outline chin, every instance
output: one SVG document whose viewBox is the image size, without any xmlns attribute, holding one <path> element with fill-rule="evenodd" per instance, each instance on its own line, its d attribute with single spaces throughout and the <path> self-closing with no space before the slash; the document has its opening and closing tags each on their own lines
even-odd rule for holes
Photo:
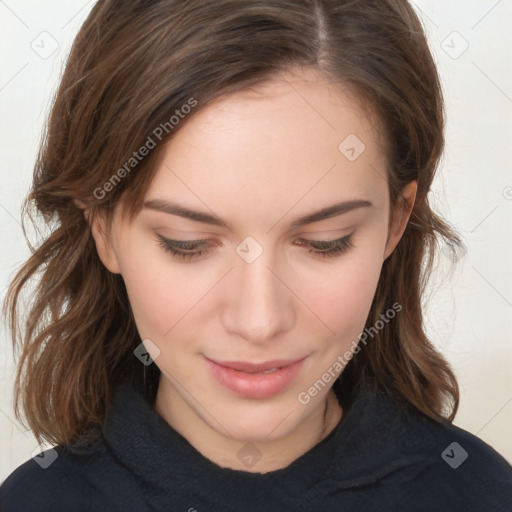
<svg viewBox="0 0 512 512">
<path fill-rule="evenodd" d="M 304 407 L 295 401 L 291 403 L 269 404 L 249 404 L 232 408 L 234 412 L 223 411 L 218 413 L 218 418 L 224 418 L 220 426 L 216 423 L 211 424 L 211 418 L 207 418 L 208 424 L 222 435 L 229 433 L 230 438 L 242 442 L 262 443 L 277 440 L 286 436 L 297 427 L 301 420 L 299 413 L 304 412 Z"/>
</svg>

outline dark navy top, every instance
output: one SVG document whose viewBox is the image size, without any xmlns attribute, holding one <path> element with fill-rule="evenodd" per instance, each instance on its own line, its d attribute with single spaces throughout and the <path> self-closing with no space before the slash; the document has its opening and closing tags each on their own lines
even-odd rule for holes
<svg viewBox="0 0 512 512">
<path fill-rule="evenodd" d="M 328 436 L 285 468 L 265 473 L 235 470 L 220 467 L 201 454 L 165 421 L 137 388 L 126 381 L 117 388 L 108 418 L 98 439 L 80 447 L 60 445 L 44 452 L 44 457 L 30 459 L 13 471 L 0 487 L 1 510 L 7 512 L 257 512 L 265 511 L 324 512 L 512 512 L 512 467 L 502 456 L 478 438 L 446 421 L 436 422 L 377 391 L 367 388 L 355 390 L 348 409 L 344 407 L 342 419 Z M 256 449 L 248 444 L 240 454 L 250 463 Z"/>
</svg>

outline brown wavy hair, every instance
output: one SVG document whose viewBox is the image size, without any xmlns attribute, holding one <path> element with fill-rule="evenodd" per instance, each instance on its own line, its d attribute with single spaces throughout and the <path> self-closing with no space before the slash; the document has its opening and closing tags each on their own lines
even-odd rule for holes
<svg viewBox="0 0 512 512">
<path fill-rule="evenodd" d="M 379 118 L 385 133 L 391 212 L 402 205 L 401 189 L 414 179 L 418 184 L 417 196 L 406 230 L 394 251 L 385 261 L 366 326 L 372 326 L 396 301 L 404 308 L 348 364 L 336 385 L 354 386 L 373 381 L 383 390 L 435 420 L 454 419 L 459 399 L 458 383 L 447 361 L 432 345 L 423 329 L 422 300 L 440 243 L 455 253 L 463 244 L 454 229 L 431 209 L 427 196 L 444 146 L 444 105 L 438 74 L 418 17 L 406 0 L 152 0 L 100 0 L 93 8 L 76 37 L 54 100 L 34 169 L 33 184 L 23 206 L 24 233 L 32 253 L 11 282 L 4 305 L 15 353 L 20 351 L 14 388 L 15 416 L 20 420 L 19 402 L 38 442 L 69 443 L 104 423 L 115 386 L 127 376 L 141 385 L 148 399 L 154 399 L 160 373 L 155 364 L 146 369 L 133 354 L 140 341 L 122 277 L 109 272 L 99 260 L 89 223 L 101 211 L 110 219 L 118 202 L 132 220 L 140 210 L 145 192 L 159 164 L 167 140 L 213 99 L 261 84 L 290 69 L 313 68 L 350 91 Z M 107 193 L 96 193 L 151 135 L 193 97 L 199 105 L 179 121 L 159 144 Z M 35 247 L 30 244 L 25 225 L 29 218 L 35 226 L 42 219 L 45 229 Z M 89 222 L 79 204 L 88 208 Z M 30 295 L 22 301 L 25 289 Z"/>
</svg>

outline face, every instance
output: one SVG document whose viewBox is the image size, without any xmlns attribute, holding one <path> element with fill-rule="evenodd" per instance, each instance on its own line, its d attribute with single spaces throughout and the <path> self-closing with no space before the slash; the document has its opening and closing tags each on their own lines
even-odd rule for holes
<svg viewBox="0 0 512 512">
<path fill-rule="evenodd" d="M 328 84 L 321 76 L 312 72 L 268 83 L 249 93 L 240 93 L 221 99 L 200 111 L 167 144 L 163 161 L 145 197 L 146 206 L 130 224 L 116 209 L 111 233 L 104 237 L 99 224 L 92 227 L 100 257 L 110 271 L 122 274 L 141 339 L 151 339 L 151 352 L 163 375 L 159 386 L 171 399 L 173 415 L 186 417 L 221 434 L 243 440 L 277 439 L 294 430 L 325 403 L 331 384 L 308 391 L 330 368 L 338 377 L 343 354 L 354 349 L 366 322 L 383 263 L 402 235 L 410 211 L 391 218 L 384 152 L 377 136 L 378 128 L 369 122 L 353 100 L 338 87 Z M 403 193 L 411 206 L 415 196 L 414 182 Z"/>
</svg>

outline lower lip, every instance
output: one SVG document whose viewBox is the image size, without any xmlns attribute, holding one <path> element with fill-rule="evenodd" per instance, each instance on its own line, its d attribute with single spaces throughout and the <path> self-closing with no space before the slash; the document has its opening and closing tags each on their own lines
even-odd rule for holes
<svg viewBox="0 0 512 512">
<path fill-rule="evenodd" d="M 305 359 L 304 358 L 292 364 L 278 369 L 272 373 L 264 374 L 256 374 L 239 371 L 219 365 L 207 358 L 206 361 L 213 375 L 218 382 L 237 395 L 247 398 L 259 399 L 266 398 L 273 396 L 285 389 L 297 376 Z"/>
</svg>

